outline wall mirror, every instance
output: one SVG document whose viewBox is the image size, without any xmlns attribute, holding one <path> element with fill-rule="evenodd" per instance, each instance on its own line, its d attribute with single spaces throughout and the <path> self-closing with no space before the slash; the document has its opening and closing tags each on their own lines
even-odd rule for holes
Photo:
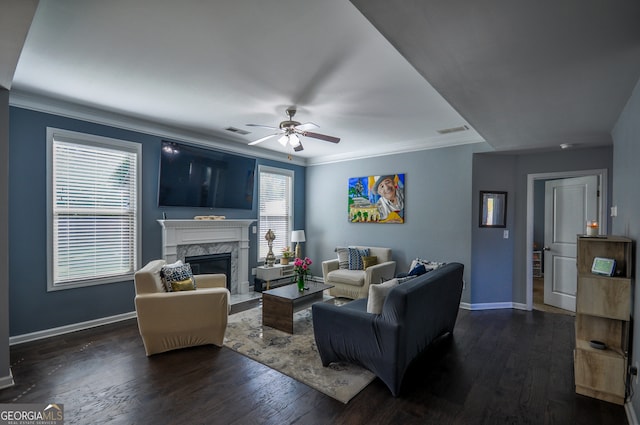
<svg viewBox="0 0 640 425">
<path fill-rule="evenodd" d="M 480 191 L 479 225 L 481 227 L 485 227 L 502 228 L 506 227 L 507 192 L 499 191 Z"/>
</svg>

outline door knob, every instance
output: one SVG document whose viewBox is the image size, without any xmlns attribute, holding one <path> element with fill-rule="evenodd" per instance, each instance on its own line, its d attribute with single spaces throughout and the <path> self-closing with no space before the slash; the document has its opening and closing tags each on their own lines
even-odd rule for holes
<svg viewBox="0 0 640 425">
<path fill-rule="evenodd" d="M 543 249 L 543 251 L 550 251 L 551 249 L 550 247 L 546 246 L 544 246 Z"/>
</svg>

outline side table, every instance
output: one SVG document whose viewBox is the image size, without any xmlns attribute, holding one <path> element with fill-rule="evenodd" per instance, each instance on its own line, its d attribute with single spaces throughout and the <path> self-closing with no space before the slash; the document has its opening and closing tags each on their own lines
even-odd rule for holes
<svg viewBox="0 0 640 425">
<path fill-rule="evenodd" d="M 293 277 L 294 275 L 294 267 L 292 264 L 286 265 L 276 264 L 271 267 L 261 266 L 257 267 L 256 272 L 256 278 L 266 281 L 266 290 L 269 290 L 271 281 L 284 278 Z"/>
</svg>

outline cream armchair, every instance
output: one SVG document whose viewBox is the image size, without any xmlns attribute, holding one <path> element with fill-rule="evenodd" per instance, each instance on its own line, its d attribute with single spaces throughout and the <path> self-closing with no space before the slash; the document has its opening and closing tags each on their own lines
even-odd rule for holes
<svg viewBox="0 0 640 425">
<path fill-rule="evenodd" d="M 354 270 L 340 269 L 338 259 L 327 260 L 322 263 L 323 276 L 325 284 L 335 285 L 329 291 L 332 296 L 354 299 L 364 298 L 368 297 L 370 284 L 377 284 L 395 277 L 396 262 L 392 260 L 392 252 L 390 248 L 374 247 L 368 247 L 358 246 L 357 248 L 361 249 L 368 248 L 371 256 L 377 256 L 377 264 L 368 267 L 364 270 Z"/>
<path fill-rule="evenodd" d="M 165 260 L 154 260 L 135 273 L 135 304 L 139 329 L 147 356 L 171 350 L 193 346 L 211 344 L 222 346 L 227 324 L 227 318 L 230 311 L 229 292 L 226 288 L 226 276 L 222 274 L 195 275 L 197 290 L 174 292 L 166 292 L 160 276 L 160 271 L 165 264 Z"/>
</svg>

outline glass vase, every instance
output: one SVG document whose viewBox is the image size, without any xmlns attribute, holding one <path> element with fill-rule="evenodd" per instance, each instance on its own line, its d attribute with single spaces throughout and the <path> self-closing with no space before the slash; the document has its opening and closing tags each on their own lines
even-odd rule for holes
<svg viewBox="0 0 640 425">
<path fill-rule="evenodd" d="M 304 291 L 305 283 L 305 276 L 302 274 L 301 274 L 297 276 L 297 285 L 299 292 L 303 292 Z"/>
</svg>

